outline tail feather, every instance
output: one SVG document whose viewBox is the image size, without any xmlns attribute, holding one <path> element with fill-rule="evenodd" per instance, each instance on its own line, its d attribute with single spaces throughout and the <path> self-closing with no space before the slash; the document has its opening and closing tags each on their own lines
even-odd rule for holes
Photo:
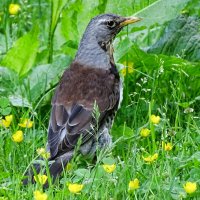
<svg viewBox="0 0 200 200">
<path fill-rule="evenodd" d="M 50 160 L 48 164 L 48 169 L 45 168 L 43 163 L 43 165 L 42 166 L 41 162 L 36 163 L 32 164 L 32 166 L 27 170 L 25 174 L 26 178 L 23 180 L 23 184 L 26 185 L 30 183 L 35 183 L 34 176 L 35 175 L 41 173 L 39 174 L 43 174 L 47 175 L 48 174 L 47 171 L 47 169 L 51 177 L 53 184 L 55 181 L 60 175 L 66 166 L 69 161 L 70 161 L 73 156 L 73 152 L 71 151 L 70 151 L 58 157 L 53 160 Z M 44 186 L 45 188 L 48 187 L 49 183 L 48 180 L 47 182 Z"/>
</svg>

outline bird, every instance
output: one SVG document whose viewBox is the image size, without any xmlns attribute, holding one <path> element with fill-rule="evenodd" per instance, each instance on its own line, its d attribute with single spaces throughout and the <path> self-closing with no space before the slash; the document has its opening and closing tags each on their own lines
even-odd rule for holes
<svg viewBox="0 0 200 200">
<path fill-rule="evenodd" d="M 48 132 L 47 150 L 50 154 L 49 163 L 49 172 L 54 182 L 60 176 L 65 167 L 74 156 L 77 144 L 79 144 L 78 152 L 84 156 L 95 156 L 97 149 L 103 149 L 110 145 L 112 141 L 110 131 L 113 121 L 122 99 L 122 82 L 118 70 L 114 61 L 113 52 L 113 47 L 112 43 L 116 35 L 121 31 L 123 27 L 141 20 L 141 18 L 133 16 L 131 17 L 124 17 L 114 14 L 101 14 L 91 19 L 83 35 L 74 59 L 68 68 L 64 72 L 56 89 L 52 101 L 52 105 L 49 123 Z M 36 163 L 31 167 L 35 168 L 27 171 L 24 183 L 26 185 L 29 181 L 34 182 L 33 175 L 33 171 L 40 174 L 41 168 L 40 164 Z M 98 112 L 98 119 L 95 118 L 94 112 L 95 108 Z"/>
</svg>

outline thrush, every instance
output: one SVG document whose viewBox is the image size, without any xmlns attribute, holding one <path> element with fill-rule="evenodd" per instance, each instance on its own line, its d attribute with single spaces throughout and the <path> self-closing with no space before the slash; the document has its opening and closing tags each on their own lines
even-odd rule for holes
<svg viewBox="0 0 200 200">
<path fill-rule="evenodd" d="M 73 156 L 78 141 L 80 141 L 78 152 L 85 156 L 86 155 L 95 155 L 96 149 L 101 149 L 107 146 L 111 143 L 111 137 L 109 133 L 116 112 L 122 99 L 122 83 L 113 58 L 113 49 L 112 42 L 115 37 L 122 29 L 126 25 L 139 21 L 141 19 L 137 17 L 123 17 L 113 14 L 103 14 L 95 17 L 90 21 L 84 33 L 74 60 L 71 64 L 69 68 L 67 68 L 61 78 L 60 82 L 57 87 L 52 102 L 52 107 L 48 131 L 48 137 L 47 150 L 50 154 L 49 163 L 49 171 L 54 181 L 59 176 L 67 164 Z M 94 105 L 98 106 L 98 121 L 94 115 Z M 41 169 L 40 164 L 34 164 L 35 172 L 39 173 Z M 27 175 L 32 176 L 28 179 L 33 181 L 33 172 L 28 171 Z M 27 179 L 24 181 L 25 185 L 28 181 Z"/>
</svg>

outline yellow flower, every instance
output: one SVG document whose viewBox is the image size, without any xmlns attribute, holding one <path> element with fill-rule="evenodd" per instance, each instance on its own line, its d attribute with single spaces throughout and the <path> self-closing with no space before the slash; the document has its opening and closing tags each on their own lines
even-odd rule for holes
<svg viewBox="0 0 200 200">
<path fill-rule="evenodd" d="M 160 120 L 160 116 L 152 115 L 150 117 L 150 121 L 154 124 L 158 124 L 159 123 L 161 119 Z"/>
<path fill-rule="evenodd" d="M 41 156 L 45 159 L 51 158 L 50 157 L 50 153 L 45 150 L 45 148 L 41 148 L 37 149 L 37 154 Z"/>
<path fill-rule="evenodd" d="M 196 182 L 186 182 L 183 186 L 186 193 L 190 194 L 194 193 L 197 189 L 197 185 Z"/>
<path fill-rule="evenodd" d="M 122 75 L 125 76 L 126 76 L 126 73 L 130 74 L 134 72 L 133 63 L 128 63 L 128 66 L 124 66 L 124 67 L 121 71 Z"/>
<path fill-rule="evenodd" d="M 13 115 L 9 115 L 5 117 L 5 119 L 0 120 L 0 126 L 5 126 L 3 127 L 8 128 L 10 125 L 13 119 Z"/>
<path fill-rule="evenodd" d="M 23 136 L 23 132 L 20 130 L 16 131 L 12 136 L 12 139 L 13 141 L 18 143 L 22 142 L 24 137 Z"/>
<path fill-rule="evenodd" d="M 34 191 L 34 199 L 37 200 L 47 200 L 48 197 L 46 193 L 40 192 L 39 190 L 35 190 L 37 191 Z"/>
<path fill-rule="evenodd" d="M 13 115 L 9 115 L 5 117 L 5 120 L 11 122 L 13 119 Z"/>
<path fill-rule="evenodd" d="M 72 170 L 72 164 L 71 163 L 67 163 L 66 168 L 65 166 L 66 171 L 68 171 Z"/>
<path fill-rule="evenodd" d="M 158 156 L 158 153 L 155 153 L 154 155 L 146 157 L 142 157 L 144 161 L 149 162 L 149 163 L 154 161 L 157 160 Z"/>
<path fill-rule="evenodd" d="M 42 185 L 44 185 L 45 184 L 47 180 L 47 176 L 45 175 L 38 174 L 37 176 L 34 176 L 34 180 L 38 183 Z"/>
<path fill-rule="evenodd" d="M 21 127 L 26 128 L 31 128 L 33 125 L 33 121 L 32 121 L 29 119 L 21 119 L 21 123 L 17 124 Z"/>
<path fill-rule="evenodd" d="M 75 184 L 72 183 L 70 184 L 68 184 L 68 188 L 71 193 L 78 193 L 82 191 L 80 190 L 82 190 L 84 185 L 83 184 L 79 184 L 73 183 Z"/>
<path fill-rule="evenodd" d="M 138 189 L 140 186 L 139 185 L 139 181 L 136 177 L 135 179 L 129 182 L 129 185 L 128 190 L 130 191 Z"/>
<path fill-rule="evenodd" d="M 162 142 L 162 146 L 165 151 L 171 151 L 173 147 L 172 144 L 173 143 L 166 143 Z"/>
<path fill-rule="evenodd" d="M 9 13 L 12 15 L 17 15 L 20 10 L 21 9 L 19 4 L 10 4 L 9 7 Z"/>
<path fill-rule="evenodd" d="M 150 132 L 151 131 L 147 128 L 142 128 L 140 132 L 140 134 L 142 137 L 146 137 L 149 136 Z"/>
<path fill-rule="evenodd" d="M 101 166 L 103 167 L 103 168 L 107 173 L 111 173 L 116 169 L 116 165 L 114 164 L 111 165 L 105 164 Z"/>
</svg>

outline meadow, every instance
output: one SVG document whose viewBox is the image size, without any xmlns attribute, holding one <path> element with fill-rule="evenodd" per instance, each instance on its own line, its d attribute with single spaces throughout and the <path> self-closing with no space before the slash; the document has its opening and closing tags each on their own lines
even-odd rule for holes
<svg viewBox="0 0 200 200">
<path fill-rule="evenodd" d="M 200 10 L 200 0 L 130 0 L 124 1 L 110 0 L 86 1 L 76 0 L 2 0 L 0 4 L 0 200 L 64 200 L 69 199 L 92 200 L 96 199 L 109 200 L 163 200 L 200 199 Z M 76 154 L 57 183 L 53 184 L 47 189 L 43 189 L 43 183 L 51 177 L 39 175 L 35 178 L 37 183 L 33 185 L 23 186 L 22 181 L 25 172 L 32 162 L 42 156 L 47 163 L 48 154 L 45 150 L 47 139 L 47 131 L 51 105 L 51 99 L 57 84 L 63 72 L 70 64 L 74 57 L 84 30 L 91 18 L 101 13 L 113 13 L 124 16 L 138 16 L 144 19 L 140 22 L 126 27 L 116 38 L 114 42 L 114 57 L 124 85 L 123 100 L 121 107 L 117 113 L 114 124 L 111 131 L 113 142 L 112 146 L 107 150 L 98 152 L 96 164 Z"/>
</svg>

